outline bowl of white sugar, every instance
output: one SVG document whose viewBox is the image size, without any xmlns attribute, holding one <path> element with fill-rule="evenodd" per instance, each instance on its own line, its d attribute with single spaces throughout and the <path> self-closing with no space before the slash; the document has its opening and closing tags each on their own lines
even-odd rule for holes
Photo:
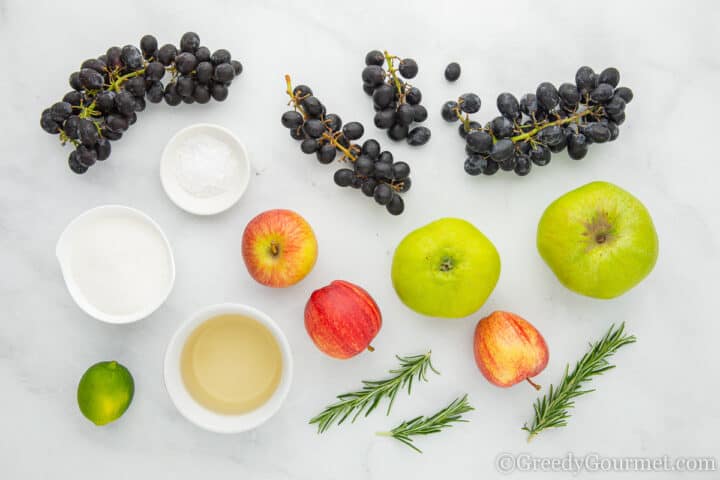
<svg viewBox="0 0 720 480">
<path fill-rule="evenodd" d="M 92 317 L 107 323 L 122 324 L 136 321 L 148 316 L 163 304 L 173 288 L 175 277 L 175 264 L 170 244 L 160 227 L 150 217 L 136 209 L 120 205 L 105 205 L 88 210 L 71 221 L 60 236 L 56 246 L 56 253 L 66 285 L 71 296 L 79 307 Z"/>
<path fill-rule="evenodd" d="M 250 163 L 246 149 L 240 140 L 229 130 L 221 126 L 210 124 L 195 124 L 180 130 L 170 139 L 161 156 L 160 169 L 161 183 L 166 193 L 177 206 L 190 213 L 200 215 L 212 215 L 227 210 L 239 200 L 247 188 L 250 177 Z"/>
</svg>

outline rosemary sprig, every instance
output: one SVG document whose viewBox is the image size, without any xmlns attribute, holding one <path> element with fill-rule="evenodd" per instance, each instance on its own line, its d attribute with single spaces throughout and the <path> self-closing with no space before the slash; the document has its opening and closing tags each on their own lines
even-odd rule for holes
<svg viewBox="0 0 720 480">
<path fill-rule="evenodd" d="M 583 384 L 591 380 L 595 376 L 599 375 L 615 367 L 607 361 L 620 347 L 636 342 L 636 336 L 624 334 L 624 322 L 617 328 L 613 324 L 601 340 L 590 344 L 590 349 L 576 364 L 573 370 L 569 372 L 569 365 L 566 366 L 563 378 L 557 387 L 551 385 L 546 394 L 536 400 L 533 406 L 535 415 L 531 425 L 526 424 L 521 428 L 529 433 L 528 442 L 540 432 L 546 429 L 566 426 L 570 416 L 569 409 L 574 407 L 574 398 L 594 391 L 594 389 L 583 390 Z"/>
<path fill-rule="evenodd" d="M 433 415 L 429 417 L 420 416 L 408 421 L 406 421 L 389 431 L 385 432 L 378 432 L 377 434 L 383 436 L 389 436 L 394 438 L 418 452 L 418 454 L 423 452 L 413 444 L 413 436 L 422 435 L 427 435 L 441 432 L 443 429 L 451 427 L 453 423 L 460 422 L 467 422 L 461 415 L 475 409 L 467 402 L 467 395 L 457 398 L 447 406 Z"/>
<path fill-rule="evenodd" d="M 339 426 L 352 415 L 352 423 L 364 412 L 365 416 L 369 415 L 378 405 L 383 398 L 390 398 L 386 413 L 390 412 L 396 396 L 401 389 L 406 388 L 409 396 L 414 380 L 421 381 L 427 381 L 427 373 L 428 369 L 439 375 L 439 373 L 431 364 L 431 350 L 424 354 L 402 357 L 396 356 L 400 363 L 400 367 L 389 371 L 392 377 L 381 380 L 364 380 L 362 389 L 353 392 L 342 394 L 337 396 L 338 401 L 326 407 L 324 411 L 312 418 L 309 423 L 318 425 L 318 433 L 323 433 L 335 423 Z"/>
</svg>

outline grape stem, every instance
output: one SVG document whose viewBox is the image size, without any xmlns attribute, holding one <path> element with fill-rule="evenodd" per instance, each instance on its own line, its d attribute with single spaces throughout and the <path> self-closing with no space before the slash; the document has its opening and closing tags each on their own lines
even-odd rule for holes
<svg viewBox="0 0 720 480">
<path fill-rule="evenodd" d="M 392 78 L 396 88 L 400 97 L 400 104 L 404 103 L 405 94 L 396 73 L 397 71 L 394 65 L 394 59 L 398 58 L 389 54 L 387 50 L 384 51 L 384 56 L 386 60 L 388 68 L 388 71 Z"/>
<path fill-rule="evenodd" d="M 107 91 L 119 92 L 123 83 L 130 79 L 144 74 L 147 69 L 144 68 L 115 78 L 108 86 Z M 95 110 L 96 100 L 94 99 L 89 105 L 85 106 L 81 104 L 78 108 L 80 109 L 78 116 L 79 118 L 84 119 L 100 116 L 102 114 Z M 66 143 L 69 139 L 76 147 L 78 143 L 68 137 L 62 131 L 60 140 L 62 144 Z M 101 138 L 102 137 L 102 133 L 99 121 L 92 120 Z M 96 95 L 97 91 L 92 93 Z"/>
<path fill-rule="evenodd" d="M 534 136 L 542 130 L 551 126 L 561 126 L 569 123 L 574 122 L 587 115 L 595 114 L 594 106 L 565 118 L 539 125 L 529 131 L 511 138 L 514 143 L 525 140 Z"/>
<path fill-rule="evenodd" d="M 126 81 L 130 79 L 144 74 L 147 68 L 142 68 L 144 69 L 137 70 L 129 73 L 125 75 L 120 76 L 110 84 L 108 90 L 111 91 L 119 92 L 120 86 Z"/>
<path fill-rule="evenodd" d="M 109 91 L 119 92 L 121 87 L 123 83 L 130 79 L 144 74 L 146 69 L 144 68 L 139 70 L 120 76 L 111 82 L 107 89 Z M 89 116 L 95 115 L 95 111 L 94 108 L 96 104 L 95 99 L 91 104 L 81 110 L 80 115 L 79 113 L 80 118 L 86 118 Z"/>
<path fill-rule="evenodd" d="M 145 67 L 139 70 L 134 71 L 124 75 L 117 76 L 120 67 L 111 70 L 107 69 L 109 78 L 111 82 L 107 87 L 107 91 L 119 92 L 122 85 L 128 80 L 145 74 L 148 63 L 145 63 Z M 101 112 L 95 110 L 96 100 L 94 99 L 87 107 L 81 103 L 79 106 L 71 106 L 72 109 L 79 109 L 78 117 L 84 119 L 101 116 Z M 60 128 L 60 140 L 63 145 L 68 142 L 72 143 L 75 147 L 81 143 L 76 140 L 69 138 L 64 131 Z M 173 76 L 171 83 L 177 76 L 177 71 L 174 66 L 167 66 L 165 70 L 171 72 Z M 102 139 L 102 133 L 99 121 L 93 120 L 92 121 Z M 90 96 L 94 97 L 100 92 L 97 90 L 86 90 Z"/>
<path fill-rule="evenodd" d="M 305 120 L 309 117 L 300 104 L 301 99 L 300 99 L 294 94 L 292 86 L 291 77 L 286 73 L 285 78 L 287 90 L 286 91 L 290 97 L 290 101 L 295 109 L 299 111 L 303 116 Z"/>
<path fill-rule="evenodd" d="M 463 124 L 466 132 L 470 132 L 471 128 L 470 127 L 469 114 L 467 114 L 463 116 L 460 110 L 459 106 L 455 107 L 453 111 L 454 111 L 457 117 Z"/>
<path fill-rule="evenodd" d="M 391 188 L 397 192 L 400 192 L 401 190 L 404 186 L 404 180 L 398 183 L 394 183 L 392 180 L 390 183 L 386 182 Z"/>
<path fill-rule="evenodd" d="M 72 143 L 73 145 L 77 147 L 78 146 L 80 142 L 74 139 L 70 138 L 67 134 L 63 129 L 59 129 L 59 135 L 62 146 L 63 145 L 68 142 Z"/>
<path fill-rule="evenodd" d="M 357 158 L 352 152 L 337 142 L 337 137 L 324 132 L 321 138 L 326 140 L 337 149 L 341 151 L 346 158 L 353 162 L 355 162 Z M 286 91 L 289 96 L 294 107 L 297 110 L 303 115 L 304 119 L 308 119 L 308 116 L 301 107 L 299 99 L 294 93 L 290 76 L 286 74 L 285 78 L 287 90 Z"/>
<path fill-rule="evenodd" d="M 342 133 L 341 131 L 334 135 L 325 131 L 320 138 L 321 139 L 325 140 L 332 145 L 344 155 L 344 157 L 353 162 L 357 161 L 357 157 L 352 151 L 353 147 L 360 149 L 358 145 L 352 144 L 349 149 L 340 144 L 337 140 Z M 305 113 L 300 104 L 300 99 L 294 94 L 290 75 L 286 74 L 285 76 L 286 86 L 286 92 L 290 98 L 290 104 L 303 115 L 304 119 L 308 119 L 308 115 Z M 404 187 L 404 180 L 397 183 L 384 181 L 381 183 L 386 183 L 394 190 L 398 192 Z"/>
<path fill-rule="evenodd" d="M 326 132 L 320 137 L 326 140 L 337 149 L 341 151 L 346 158 L 353 162 L 355 162 L 357 159 L 348 149 L 341 145 L 337 141 L 337 137 L 330 135 Z"/>
<path fill-rule="evenodd" d="M 577 122 L 582 118 L 588 115 L 596 115 L 601 106 L 592 106 L 582 111 L 578 112 L 565 118 L 559 118 L 554 121 L 537 124 L 530 130 L 521 134 L 511 137 L 510 140 L 515 143 L 529 139 L 531 142 L 533 137 L 546 128 L 553 126 L 561 126 L 573 122 Z M 469 115 L 463 116 L 459 107 L 454 107 L 454 111 L 457 117 L 463 124 L 466 132 L 473 131 L 470 127 Z M 492 133 L 493 143 L 497 142 L 497 138 Z M 520 130 L 524 130 L 525 126 L 518 126 Z M 478 131 L 483 129 L 474 129 Z"/>
</svg>

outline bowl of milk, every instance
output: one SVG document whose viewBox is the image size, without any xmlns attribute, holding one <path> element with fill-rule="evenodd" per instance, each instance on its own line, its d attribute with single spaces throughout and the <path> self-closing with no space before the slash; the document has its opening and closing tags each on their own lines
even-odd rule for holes
<svg viewBox="0 0 720 480">
<path fill-rule="evenodd" d="M 101 321 L 114 324 L 132 323 L 148 316 L 163 304 L 172 290 L 175 279 L 175 264 L 169 241 L 157 223 L 141 211 L 123 205 L 104 205 L 86 211 L 70 222 L 60 236 L 56 248 L 56 253 L 68 291 L 78 306 L 89 315 Z"/>
</svg>

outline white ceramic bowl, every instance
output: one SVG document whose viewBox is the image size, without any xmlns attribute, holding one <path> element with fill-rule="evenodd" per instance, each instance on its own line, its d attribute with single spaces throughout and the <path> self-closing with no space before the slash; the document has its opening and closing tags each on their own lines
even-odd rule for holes
<svg viewBox="0 0 720 480">
<path fill-rule="evenodd" d="M 239 304 L 225 303 L 205 307 L 190 317 L 174 334 L 167 348 L 164 363 L 164 376 L 166 389 L 173 403 L 182 415 L 191 422 L 204 429 L 218 433 L 238 433 L 256 428 L 268 420 L 279 410 L 289 391 L 293 374 L 293 362 L 289 344 L 283 332 L 268 315 L 252 307 Z M 280 381 L 275 391 L 268 401 L 256 409 L 243 414 L 232 415 L 216 413 L 206 408 L 195 401 L 185 387 L 180 368 L 182 350 L 190 334 L 203 323 L 209 319 L 224 314 L 237 314 L 249 317 L 261 323 L 272 333 L 281 349 L 283 369 Z"/>
<path fill-rule="evenodd" d="M 56 255 L 60 265 L 64 281 L 72 298 L 79 307 L 89 315 L 100 321 L 113 324 L 122 324 L 134 322 L 147 317 L 160 307 L 168 297 L 174 285 L 176 271 L 172 249 L 168 240 L 161 228 L 154 220 L 144 213 L 136 209 L 121 205 L 103 205 L 88 210 L 81 214 L 69 223 L 61 234 L 56 245 Z M 155 298 L 142 308 L 132 313 L 118 315 L 104 312 L 88 301 L 75 280 L 73 275 L 71 258 L 73 250 L 73 237 L 77 228 L 82 226 L 83 222 L 91 222 L 109 216 L 125 217 L 141 222 L 155 231 L 165 247 L 169 263 L 168 267 L 170 272 L 168 283 L 158 294 Z"/>
<path fill-rule="evenodd" d="M 160 164 L 160 177 L 163 188 L 170 199 L 180 208 L 190 213 L 198 215 L 213 215 L 229 209 L 239 200 L 246 190 L 251 176 L 251 165 L 247 151 L 243 143 L 228 129 L 214 124 L 194 124 L 179 131 L 169 140 L 162 153 Z M 178 152 L 185 145 L 203 137 L 210 137 L 221 142 L 228 147 L 232 161 L 236 163 L 236 175 L 226 181 L 223 192 L 210 196 L 197 196 L 192 194 L 182 185 L 177 173 L 179 159 Z"/>
</svg>

